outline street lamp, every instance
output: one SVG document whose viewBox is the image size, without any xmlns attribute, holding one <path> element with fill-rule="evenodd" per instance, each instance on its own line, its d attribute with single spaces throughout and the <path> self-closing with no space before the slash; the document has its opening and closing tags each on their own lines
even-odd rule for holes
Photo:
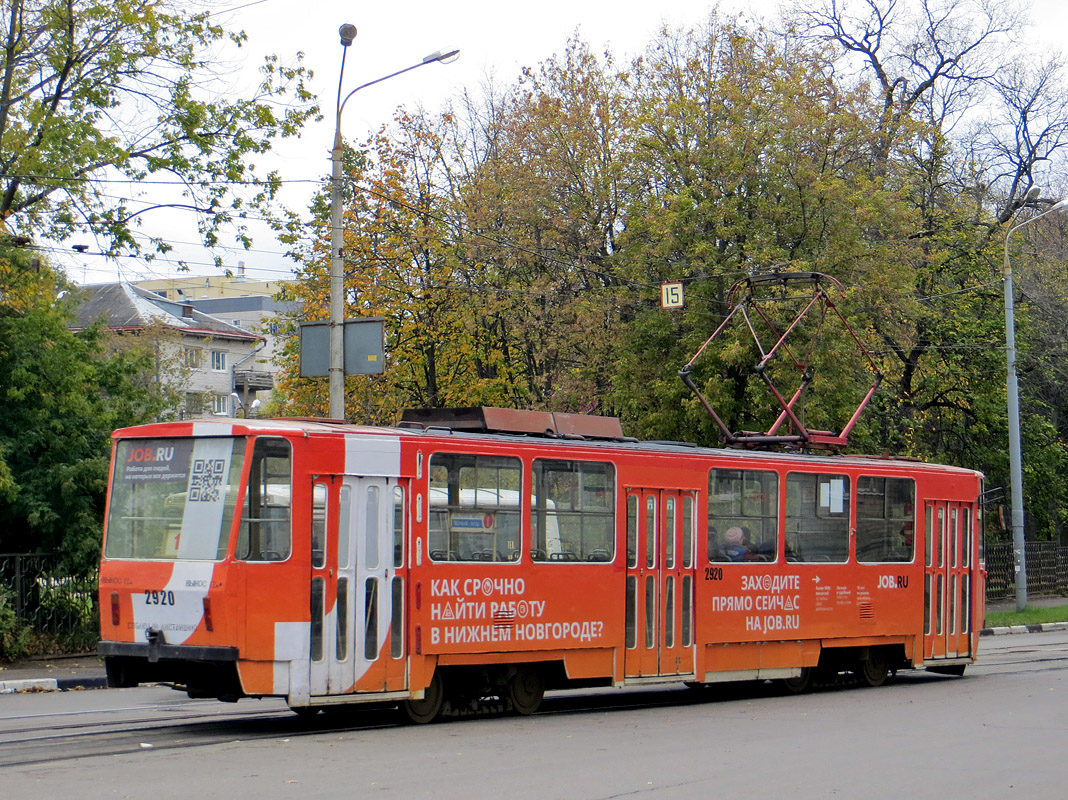
<svg viewBox="0 0 1068 800">
<path fill-rule="evenodd" d="M 346 53 L 357 33 L 355 26 L 347 23 L 339 28 L 343 53 L 338 89 L 338 96 L 333 147 L 331 153 L 332 172 L 331 195 L 330 315 L 329 356 L 329 417 L 341 420 L 345 419 L 343 338 L 344 320 L 344 272 L 342 214 L 342 156 L 341 117 L 346 103 L 356 92 L 431 63 L 451 63 L 459 57 L 459 50 L 437 51 L 426 56 L 418 63 L 358 86 L 342 98 L 342 86 Z"/>
<path fill-rule="evenodd" d="M 1016 354 L 1012 273 L 1009 252 L 1009 243 L 1012 233 L 1029 224 L 1068 205 L 1068 199 L 1060 201 L 1048 209 L 1010 228 L 1005 238 L 1003 273 L 1005 313 L 1010 472 L 1011 500 L 1011 518 L 1015 567 L 1016 601 L 1016 611 L 1023 611 L 1027 604 L 1027 585 L 1025 543 L 1019 396 L 1016 367 Z M 1025 202 L 1036 201 L 1041 191 L 1036 187 L 1028 192 Z"/>
</svg>

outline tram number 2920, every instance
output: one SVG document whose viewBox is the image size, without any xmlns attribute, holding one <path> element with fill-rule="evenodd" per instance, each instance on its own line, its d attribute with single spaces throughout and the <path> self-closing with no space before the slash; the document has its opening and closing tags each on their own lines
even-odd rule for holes
<svg viewBox="0 0 1068 800">
<path fill-rule="evenodd" d="M 175 595 L 173 591 L 167 590 L 144 590 L 145 605 L 175 606 Z"/>
<path fill-rule="evenodd" d="M 723 579 L 723 569 L 720 567 L 706 567 L 704 577 L 705 581 L 717 581 Z"/>
</svg>

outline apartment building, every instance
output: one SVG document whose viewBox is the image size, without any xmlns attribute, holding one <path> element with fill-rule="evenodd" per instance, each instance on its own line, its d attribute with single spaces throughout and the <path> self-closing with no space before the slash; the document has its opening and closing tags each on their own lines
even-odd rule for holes
<svg viewBox="0 0 1068 800">
<path fill-rule="evenodd" d="M 76 328 L 83 328 L 102 318 L 107 329 L 117 334 L 152 335 L 159 342 L 156 368 L 158 379 L 168 383 L 184 395 L 183 407 L 175 411 L 183 418 L 218 416 L 252 416 L 269 395 L 273 385 L 273 369 L 267 356 L 267 337 L 234 322 L 241 319 L 232 313 L 230 321 L 205 312 L 189 302 L 168 299 L 152 291 L 128 283 L 107 283 L 79 287 L 82 300 L 76 311 Z"/>
</svg>

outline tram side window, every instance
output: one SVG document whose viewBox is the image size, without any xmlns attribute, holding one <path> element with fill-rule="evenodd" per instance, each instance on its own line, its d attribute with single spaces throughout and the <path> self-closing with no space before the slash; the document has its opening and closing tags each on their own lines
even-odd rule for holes
<svg viewBox="0 0 1068 800">
<path fill-rule="evenodd" d="M 430 557 L 432 561 L 499 562 L 513 562 L 519 559 L 521 548 L 521 461 L 515 458 L 449 453 L 434 453 L 430 459 L 429 518 L 429 537 Z"/>
<path fill-rule="evenodd" d="M 857 499 L 856 557 L 858 561 L 864 563 L 899 562 L 912 562 L 915 548 L 914 533 L 915 520 L 914 505 L 915 488 L 912 479 L 887 478 L 860 476 L 857 482 Z"/>
<path fill-rule="evenodd" d="M 845 562 L 848 556 L 850 500 L 850 482 L 848 476 L 802 473 L 790 473 L 787 478 L 786 495 L 786 559 L 792 562 Z"/>
<path fill-rule="evenodd" d="M 778 475 L 769 471 L 712 469 L 709 474 L 708 513 L 708 559 L 713 562 L 742 561 L 774 561 L 777 556 L 778 522 Z"/>
<path fill-rule="evenodd" d="M 613 464 L 601 462 L 535 459 L 532 469 L 533 492 L 531 514 L 531 555 L 534 561 L 564 562 L 608 562 L 614 558 L 615 471 Z"/>
<path fill-rule="evenodd" d="M 250 466 L 247 496 L 244 503 L 240 529 L 235 554 L 238 559 L 249 561 L 282 561 L 289 557 L 291 550 L 291 527 L 292 461 L 290 444 L 284 439 L 261 438 L 256 440 Z"/>
</svg>

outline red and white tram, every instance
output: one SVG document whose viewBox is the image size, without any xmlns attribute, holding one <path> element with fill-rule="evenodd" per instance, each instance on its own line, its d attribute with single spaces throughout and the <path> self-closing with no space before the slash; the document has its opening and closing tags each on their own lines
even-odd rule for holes
<svg viewBox="0 0 1068 800">
<path fill-rule="evenodd" d="M 980 558 L 980 474 L 966 469 L 879 458 L 777 454 L 625 440 L 615 419 L 473 408 L 448 419 L 425 418 L 408 427 L 376 428 L 307 420 L 228 420 L 147 425 L 116 431 L 100 580 L 101 644 L 111 686 L 170 680 L 199 698 L 284 697 L 296 711 L 357 702 L 398 701 L 417 722 L 431 720 L 447 702 L 458 707 L 496 696 L 522 714 L 536 710 L 545 688 L 780 678 L 793 690 L 804 689 L 817 671 L 851 671 L 874 686 L 899 667 L 961 673 L 975 658 L 984 605 L 984 573 Z"/>
</svg>

